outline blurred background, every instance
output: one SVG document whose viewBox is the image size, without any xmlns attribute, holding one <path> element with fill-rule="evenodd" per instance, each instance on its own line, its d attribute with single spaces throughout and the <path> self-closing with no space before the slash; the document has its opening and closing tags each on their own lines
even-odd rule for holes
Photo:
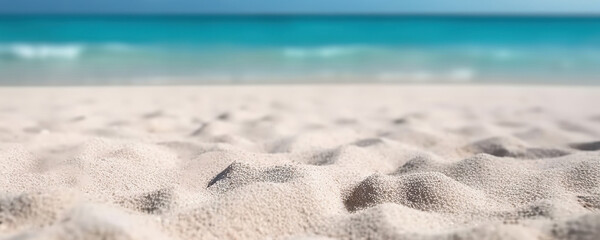
<svg viewBox="0 0 600 240">
<path fill-rule="evenodd" d="M 533 0 L 526 3 L 510 0 L 501 2 L 461 0 L 449 5 L 447 1 L 427 0 L 418 2 L 377 0 L 373 1 L 324 1 L 226 0 L 222 1 L 100 0 L 79 1 L 71 0 L 48 1 L 34 0 L 14 1 L 0 0 L 0 85 L 86 85 L 175 84 L 284 83 L 336 83 L 340 82 L 407 83 L 511 83 L 534 84 L 598 84 L 600 76 L 600 18 L 595 15 L 600 9 L 600 4 L 589 1 Z"/>
</svg>

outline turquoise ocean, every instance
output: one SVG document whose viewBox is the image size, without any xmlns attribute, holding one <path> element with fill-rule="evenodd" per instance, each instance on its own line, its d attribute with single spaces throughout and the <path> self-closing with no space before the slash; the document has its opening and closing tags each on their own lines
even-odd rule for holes
<svg viewBox="0 0 600 240">
<path fill-rule="evenodd" d="M 214 16 L 181 15 L 167 16 L 27 16 L 0 16 L 0 85 L 94 85 L 117 84 L 217 84 L 240 83 L 333 83 L 340 82 L 407 83 L 513 83 L 536 84 L 576 84 L 591 85 L 600 83 L 600 17 L 512 16 L 395 16 L 391 15 L 341 16 L 288 16 L 284 15 Z"/>
</svg>

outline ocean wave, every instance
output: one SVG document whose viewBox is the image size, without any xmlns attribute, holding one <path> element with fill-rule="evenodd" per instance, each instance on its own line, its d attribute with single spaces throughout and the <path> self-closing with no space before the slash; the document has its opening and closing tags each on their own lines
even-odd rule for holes
<svg viewBox="0 0 600 240">
<path fill-rule="evenodd" d="M 328 58 L 344 56 L 351 55 L 362 52 L 366 50 L 364 47 L 348 46 L 330 46 L 328 47 L 301 48 L 299 47 L 289 47 L 284 49 L 283 53 L 285 57 L 294 58 Z"/>
<path fill-rule="evenodd" d="M 139 48 L 139 46 L 135 45 L 136 46 L 124 43 L 114 42 L 110 42 L 108 43 L 102 44 L 100 47 L 101 49 L 116 52 L 126 52 L 135 50 Z"/>
<path fill-rule="evenodd" d="M 466 82 L 470 81 L 474 79 L 476 75 L 476 71 L 474 69 L 467 67 L 463 67 L 461 68 L 457 68 L 453 69 L 446 74 L 446 76 L 449 80 L 457 82 Z"/>
<path fill-rule="evenodd" d="M 3 55 L 20 59 L 76 59 L 82 54 L 86 47 L 76 44 L 53 45 L 47 44 L 9 44 L 11 45 L 0 46 L 0 54 Z"/>
<path fill-rule="evenodd" d="M 461 68 L 456 68 L 445 71 L 422 70 L 416 71 L 384 71 L 377 74 L 376 79 L 382 82 L 424 82 L 439 81 L 441 80 L 451 82 L 468 82 L 473 80 L 476 76 L 476 72 L 474 69 L 467 67 L 463 67 Z"/>
<path fill-rule="evenodd" d="M 128 44 L 113 42 L 107 42 L 109 43 L 94 44 L 80 43 L 58 44 L 49 44 L 45 43 L 41 44 L 35 43 L 18 43 L 0 44 L 0 58 L 5 58 L 21 60 L 73 60 L 81 58 L 85 54 L 109 54 L 130 52 L 136 49 L 136 46 L 132 46 Z"/>
</svg>

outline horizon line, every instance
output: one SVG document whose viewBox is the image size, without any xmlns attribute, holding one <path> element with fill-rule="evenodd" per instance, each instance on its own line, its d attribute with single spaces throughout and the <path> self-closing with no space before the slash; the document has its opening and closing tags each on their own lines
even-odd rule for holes
<svg viewBox="0 0 600 240">
<path fill-rule="evenodd" d="M 423 12 L 389 13 L 363 12 L 347 13 L 333 12 L 329 13 L 325 12 L 308 13 L 308 12 L 271 13 L 267 12 L 261 13 L 230 13 L 226 12 L 220 13 L 203 13 L 183 12 L 179 13 L 175 12 L 167 12 L 163 13 L 155 12 L 82 12 L 78 13 L 72 12 L 57 12 L 53 13 L 31 12 L 24 12 L 20 13 L 14 12 L 0 12 L 0 17 L 11 16 L 22 16 L 65 17 L 109 17 L 113 16 L 117 17 L 122 16 L 132 17 L 141 16 L 156 16 L 175 17 L 179 16 L 184 17 L 241 17 L 283 17 L 287 16 L 292 17 L 358 17 L 362 16 L 379 17 L 377 16 L 386 17 L 580 17 L 585 18 L 594 17 L 592 18 L 600 17 L 600 13 L 561 13 L 557 12 L 551 13 L 534 12 L 528 13 L 488 12 L 484 13 L 458 12 L 447 13 L 439 12 Z"/>
</svg>

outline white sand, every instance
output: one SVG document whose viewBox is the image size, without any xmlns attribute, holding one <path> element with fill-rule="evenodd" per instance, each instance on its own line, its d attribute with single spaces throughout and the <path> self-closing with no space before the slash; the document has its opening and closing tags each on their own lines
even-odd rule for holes
<svg viewBox="0 0 600 240">
<path fill-rule="evenodd" d="M 600 88 L 580 87 L 418 86 L 302 86 L 51 88 L 0 88 L 0 238 L 18 239 L 409 239 L 600 239 Z"/>
</svg>

